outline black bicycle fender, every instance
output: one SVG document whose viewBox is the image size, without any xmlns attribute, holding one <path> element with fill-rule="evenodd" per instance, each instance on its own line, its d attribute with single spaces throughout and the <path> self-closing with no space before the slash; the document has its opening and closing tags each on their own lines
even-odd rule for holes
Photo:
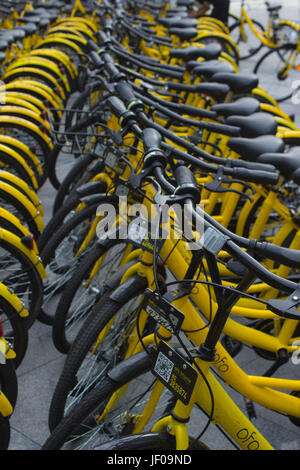
<svg viewBox="0 0 300 470">
<path fill-rule="evenodd" d="M 130 297 L 131 293 L 133 294 L 141 289 L 145 289 L 147 286 L 147 279 L 142 277 L 135 275 L 125 281 L 116 288 L 112 293 L 109 298 L 114 301 L 122 304 L 127 301 Z"/>
<path fill-rule="evenodd" d="M 144 351 L 136 354 L 121 362 L 107 373 L 107 376 L 113 381 L 120 385 L 125 385 L 130 378 L 131 371 L 135 371 L 137 374 L 149 371 L 153 363 L 153 359 L 151 354 Z"/>
<path fill-rule="evenodd" d="M 103 193 L 101 194 L 93 194 L 80 198 L 80 202 L 84 203 L 87 205 L 91 205 L 97 203 L 106 202 L 114 204 L 117 204 L 119 200 L 117 196 L 113 194 L 109 194 Z"/>
<path fill-rule="evenodd" d="M 82 197 L 93 194 L 103 194 L 106 189 L 107 186 L 105 182 L 101 181 L 93 181 L 84 184 L 76 189 L 76 191 L 75 191 L 78 196 Z"/>
</svg>

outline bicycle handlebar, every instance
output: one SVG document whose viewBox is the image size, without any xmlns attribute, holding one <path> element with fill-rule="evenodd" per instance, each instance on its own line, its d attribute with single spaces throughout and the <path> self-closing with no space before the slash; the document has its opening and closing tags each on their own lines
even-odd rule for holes
<svg viewBox="0 0 300 470">
<path fill-rule="evenodd" d="M 233 126 L 219 123 L 215 123 L 203 121 L 198 121 L 182 117 L 181 115 L 169 109 L 167 105 L 163 106 L 158 103 L 150 98 L 136 91 L 136 96 L 142 101 L 151 106 L 155 106 L 157 110 L 174 119 L 184 124 L 191 126 L 200 128 L 204 128 L 209 131 L 214 132 L 232 137 L 236 136 L 240 136 L 240 128 L 236 126 Z M 123 99 L 123 96 L 120 97 Z"/>
<path fill-rule="evenodd" d="M 177 188 L 169 182 L 166 183 L 162 168 L 158 168 L 155 175 L 164 188 L 168 188 L 169 194 L 186 194 L 186 203 L 192 207 L 193 216 L 198 218 L 202 217 L 206 229 L 211 228 L 215 229 L 217 235 L 223 236 L 224 242 L 224 249 L 226 250 L 245 266 L 256 273 L 257 277 L 276 288 L 292 292 L 296 289 L 297 284 L 292 281 L 284 279 L 276 275 L 263 266 L 249 254 L 245 253 L 242 248 L 248 249 L 251 247 L 255 255 L 271 259 L 291 267 L 300 267 L 300 251 L 282 247 L 266 242 L 261 242 L 238 236 L 218 223 L 214 218 L 207 214 L 197 212 L 197 205 L 199 198 L 199 190 L 193 172 L 188 167 L 179 164 L 174 173 L 175 179 L 177 184 Z M 144 130 L 142 136 L 146 152 L 156 151 L 160 149 L 161 139 L 161 135 L 154 129 L 150 128 Z"/>
</svg>

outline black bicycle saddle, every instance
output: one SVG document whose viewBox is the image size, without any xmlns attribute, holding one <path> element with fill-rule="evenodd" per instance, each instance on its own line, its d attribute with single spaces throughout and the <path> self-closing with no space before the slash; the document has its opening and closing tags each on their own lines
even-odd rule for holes
<svg viewBox="0 0 300 470">
<path fill-rule="evenodd" d="M 234 69 L 232 65 L 227 62 L 225 62 L 217 60 L 207 60 L 209 61 L 197 62 L 193 68 L 193 72 L 199 76 L 200 75 L 204 75 L 207 77 L 211 77 L 218 74 L 219 73 L 227 73 L 229 74 L 234 73 Z M 188 63 L 187 65 L 189 70 L 192 64 Z"/>
<path fill-rule="evenodd" d="M 268 135 L 275 135 L 277 131 L 277 124 L 276 120 L 273 115 L 263 112 L 258 112 L 252 114 L 248 116 L 242 116 L 236 115 L 230 116 L 225 119 L 225 124 L 236 126 L 240 127 L 241 131 L 241 136 L 248 138 L 261 136 Z"/>
<path fill-rule="evenodd" d="M 161 24 L 166 27 L 176 26 L 176 22 L 186 17 L 186 15 L 184 12 L 183 14 L 171 15 L 168 17 L 158 17 L 157 20 L 158 23 Z"/>
<path fill-rule="evenodd" d="M 263 163 L 269 163 L 273 165 L 285 178 L 289 179 L 293 179 L 293 173 L 298 170 L 300 170 L 300 147 L 292 147 L 288 152 L 284 153 L 272 153 L 268 152 L 263 154 L 258 157 L 257 161 Z M 295 175 L 297 179 L 298 173 Z M 300 172 L 298 177 L 299 179 Z"/>
<path fill-rule="evenodd" d="M 260 111 L 260 102 L 254 98 L 250 97 L 243 97 L 245 98 L 240 98 L 234 102 L 230 103 L 222 103 L 211 106 L 211 110 L 216 112 L 219 116 L 223 116 L 225 117 L 237 115 L 240 116 L 247 116 L 251 115 Z"/>
<path fill-rule="evenodd" d="M 274 153 L 272 154 L 283 152 L 284 148 L 284 142 L 279 138 L 273 135 L 267 135 L 254 138 L 235 137 L 228 140 L 227 146 L 241 156 L 242 159 L 250 161 L 257 161 L 258 157 L 263 154 L 269 152 Z"/>
<path fill-rule="evenodd" d="M 170 57 L 181 59 L 186 62 L 199 58 L 202 58 L 206 60 L 211 60 L 215 59 L 219 56 L 222 51 L 221 45 L 217 44 L 210 44 L 203 47 L 191 46 L 186 47 L 178 49 L 170 49 Z M 199 65 L 199 63 L 196 64 Z"/>
<path fill-rule="evenodd" d="M 252 90 L 257 87 L 258 83 L 258 78 L 256 75 L 252 74 L 228 73 L 224 73 L 223 72 L 212 75 L 211 80 L 215 82 L 219 82 L 226 83 L 231 88 L 232 92 L 237 93 L 251 93 Z"/>
<path fill-rule="evenodd" d="M 188 28 L 171 27 L 169 30 L 170 35 L 174 35 L 179 37 L 182 40 L 191 39 L 197 36 L 198 35 L 198 31 L 197 29 L 192 27 Z"/>
<path fill-rule="evenodd" d="M 230 89 L 227 85 L 219 83 L 206 82 L 204 83 L 200 83 L 196 85 L 196 89 L 198 93 L 202 93 L 211 97 L 218 101 L 221 101 L 225 99 L 230 90 Z"/>
</svg>

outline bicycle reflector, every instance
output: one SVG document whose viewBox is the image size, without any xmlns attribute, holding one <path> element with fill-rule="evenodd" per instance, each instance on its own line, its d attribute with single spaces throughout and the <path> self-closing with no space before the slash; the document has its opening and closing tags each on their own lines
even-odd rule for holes
<svg viewBox="0 0 300 470">
<path fill-rule="evenodd" d="M 33 234 L 31 234 L 26 236 L 25 236 L 21 238 L 22 243 L 29 249 L 32 250 L 34 249 L 34 238 Z"/>
</svg>

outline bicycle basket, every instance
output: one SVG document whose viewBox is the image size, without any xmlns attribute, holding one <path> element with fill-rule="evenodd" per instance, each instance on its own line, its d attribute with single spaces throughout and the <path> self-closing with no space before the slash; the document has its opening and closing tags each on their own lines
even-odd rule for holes
<svg viewBox="0 0 300 470">
<path fill-rule="evenodd" d="M 99 120 L 95 117 L 95 113 L 81 110 L 64 108 L 49 108 L 48 113 L 47 111 L 51 127 L 52 135 L 54 143 L 62 147 L 62 152 L 74 155 L 81 155 L 95 149 L 99 141 L 103 136 L 103 131 L 102 122 L 99 115 Z M 61 116 L 60 118 L 56 118 L 56 116 Z"/>
</svg>

